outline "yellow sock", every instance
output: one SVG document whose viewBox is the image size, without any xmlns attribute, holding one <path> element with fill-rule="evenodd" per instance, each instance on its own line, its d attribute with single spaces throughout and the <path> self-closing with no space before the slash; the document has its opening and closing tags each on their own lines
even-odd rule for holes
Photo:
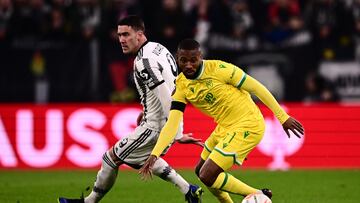
<svg viewBox="0 0 360 203">
<path fill-rule="evenodd" d="M 218 202 L 225 203 L 233 203 L 233 202 L 228 192 L 222 191 L 214 188 L 208 187 L 209 191 L 220 201 Z"/>
<path fill-rule="evenodd" d="M 216 180 L 212 186 L 210 187 L 214 188 L 231 193 L 238 194 L 245 196 L 253 193 L 257 193 L 259 190 L 252 187 L 248 185 L 237 179 L 231 175 L 225 172 L 223 172 L 219 174 Z"/>
</svg>

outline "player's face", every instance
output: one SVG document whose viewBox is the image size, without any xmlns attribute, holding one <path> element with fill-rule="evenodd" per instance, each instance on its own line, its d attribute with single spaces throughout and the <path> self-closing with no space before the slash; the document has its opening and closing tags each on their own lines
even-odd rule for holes
<svg viewBox="0 0 360 203">
<path fill-rule="evenodd" d="M 199 49 L 190 50 L 186 50 L 180 49 L 177 52 L 176 57 L 177 55 L 177 62 L 179 67 L 182 72 L 187 78 L 191 78 L 194 77 L 197 71 L 200 67 L 202 61 L 202 57 L 201 53 Z"/>
<path fill-rule="evenodd" d="M 141 45 L 140 44 L 140 36 L 142 33 L 142 31 L 136 31 L 129 26 L 125 25 L 120 25 L 122 26 L 118 26 L 118 30 L 117 32 L 120 44 L 121 44 L 122 49 L 123 53 L 127 54 L 132 53 L 136 53 L 139 49 Z"/>
</svg>

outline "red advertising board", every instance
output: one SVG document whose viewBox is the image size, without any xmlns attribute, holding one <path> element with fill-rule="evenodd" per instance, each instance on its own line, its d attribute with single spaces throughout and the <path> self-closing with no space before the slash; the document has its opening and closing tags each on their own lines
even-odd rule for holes
<svg viewBox="0 0 360 203">
<path fill-rule="evenodd" d="M 137 117 L 141 109 L 139 105 L 84 104 L 67 104 L 45 105 L 21 104 L 2 104 L 0 108 L 0 169 L 13 168 L 29 169 L 34 168 L 58 169 L 69 168 L 99 168 L 101 161 L 102 154 L 119 139 L 125 136 L 134 129 Z M 304 168 L 360 168 L 360 105 L 347 106 L 338 104 L 326 104 L 306 105 L 297 103 L 283 105 L 287 112 L 293 116 L 303 124 L 306 130 L 303 138 L 299 139 L 293 136 L 289 139 L 283 131 L 281 125 L 266 107 L 260 106 L 266 121 L 266 130 L 263 140 L 249 156 L 248 160 L 244 162 L 243 167 L 251 167 L 275 169 Z M 175 167 L 193 168 L 197 162 L 202 149 L 198 146 L 175 144 L 164 158 Z M 185 132 L 191 132 L 205 141 L 207 137 L 215 127 L 215 123 L 210 119 L 189 105 L 185 112 Z"/>
</svg>

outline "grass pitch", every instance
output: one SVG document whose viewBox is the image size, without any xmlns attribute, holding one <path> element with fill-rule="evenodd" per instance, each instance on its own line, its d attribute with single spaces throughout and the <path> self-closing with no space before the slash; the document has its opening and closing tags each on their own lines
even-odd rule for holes
<svg viewBox="0 0 360 203">
<path fill-rule="evenodd" d="M 258 170 L 235 170 L 230 173 L 243 181 L 255 187 L 262 188 L 267 187 L 272 189 L 274 194 L 273 199 L 273 203 L 356 203 L 360 202 L 360 170 L 295 170 L 284 172 L 277 171 L 273 172 Z M 96 171 L 6 171 L 2 170 L 0 173 L 0 203 L 57 203 L 57 197 L 62 196 L 75 198 L 80 196 L 82 191 L 86 194 L 90 193 L 84 189 L 88 186 L 92 186 L 96 176 Z M 117 181 L 112 189 L 101 203 L 143 203 L 147 202 L 152 203 L 184 203 L 184 196 L 172 185 L 156 177 L 152 181 L 144 182 L 140 180 L 140 177 L 135 170 L 120 170 Z M 178 170 L 188 181 L 195 183 L 204 187 L 197 179 L 192 171 L 188 170 Z M 205 193 L 203 199 L 203 203 L 214 203 L 218 201 L 205 189 Z M 240 203 L 243 198 L 233 195 L 233 199 L 236 203 Z"/>
</svg>

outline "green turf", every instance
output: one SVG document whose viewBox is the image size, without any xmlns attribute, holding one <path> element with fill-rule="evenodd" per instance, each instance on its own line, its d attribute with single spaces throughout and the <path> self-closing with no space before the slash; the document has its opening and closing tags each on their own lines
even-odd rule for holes
<svg viewBox="0 0 360 203">
<path fill-rule="evenodd" d="M 360 170 L 339 170 L 311 171 L 307 170 L 303 171 L 296 170 L 285 172 L 274 172 L 257 170 L 253 171 L 249 170 L 238 170 L 230 172 L 235 176 L 248 183 L 258 188 L 267 187 L 271 188 L 274 192 L 273 203 L 356 203 L 360 202 Z M 88 186 L 92 185 L 97 171 L 0 171 L 0 203 L 55 203 L 58 196 L 75 197 L 79 197 L 81 193 Z M 102 202 L 105 203 L 141 203 L 145 202 L 154 203 L 165 203 L 169 202 L 178 203 L 184 203 L 184 196 L 173 186 L 157 178 L 149 182 L 142 182 L 135 171 L 125 171 L 121 170 L 115 185 Z M 188 180 L 195 183 L 200 184 L 192 171 L 186 171 L 182 170 L 178 171 Z M 205 203 L 217 202 L 207 190 L 202 201 Z M 235 202 L 240 203 L 242 198 L 233 195 Z"/>
</svg>

